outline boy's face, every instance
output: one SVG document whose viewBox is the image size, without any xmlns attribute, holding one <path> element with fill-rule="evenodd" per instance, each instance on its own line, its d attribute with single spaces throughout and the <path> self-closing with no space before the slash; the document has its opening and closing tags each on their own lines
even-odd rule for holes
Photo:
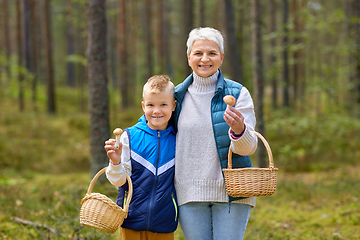
<svg viewBox="0 0 360 240">
<path fill-rule="evenodd" d="M 176 105 L 173 94 L 170 94 L 166 92 L 157 93 L 153 93 L 145 92 L 143 98 L 142 107 L 148 122 L 147 124 L 151 129 L 158 130 L 164 130 L 167 128 L 169 119 L 171 118 L 172 113 L 175 109 Z"/>
</svg>

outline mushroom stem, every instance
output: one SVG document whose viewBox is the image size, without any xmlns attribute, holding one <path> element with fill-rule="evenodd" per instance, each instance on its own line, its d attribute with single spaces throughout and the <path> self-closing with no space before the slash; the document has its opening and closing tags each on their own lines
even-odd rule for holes
<svg viewBox="0 0 360 240">
<path fill-rule="evenodd" d="M 115 144 L 114 149 L 117 150 L 119 149 L 120 139 L 121 135 L 123 131 L 122 129 L 118 128 L 116 128 L 113 132 L 114 136 L 115 134 L 116 140 Z"/>
</svg>

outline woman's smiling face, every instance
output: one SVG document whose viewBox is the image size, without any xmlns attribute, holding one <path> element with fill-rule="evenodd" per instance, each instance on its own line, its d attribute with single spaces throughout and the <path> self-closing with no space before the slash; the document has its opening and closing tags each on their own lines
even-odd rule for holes
<svg viewBox="0 0 360 240">
<path fill-rule="evenodd" d="M 191 51 L 187 56 L 189 65 L 192 69 L 197 75 L 205 78 L 210 76 L 214 74 L 219 68 L 223 62 L 224 54 L 221 54 L 220 49 L 216 42 L 211 40 L 203 39 L 205 40 L 199 39 L 194 42 L 192 46 Z"/>
</svg>

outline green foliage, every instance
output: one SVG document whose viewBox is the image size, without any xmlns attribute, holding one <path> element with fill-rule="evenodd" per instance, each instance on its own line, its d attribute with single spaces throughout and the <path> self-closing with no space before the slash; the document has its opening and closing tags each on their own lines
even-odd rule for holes
<svg viewBox="0 0 360 240">
<path fill-rule="evenodd" d="M 23 112 L 19 112 L 16 107 L 16 98 L 10 93 L 6 93 L 6 98 L 2 101 L 0 111 L 0 153 L 0 173 L 5 169 L 15 169 L 19 171 L 27 170 L 52 173 L 59 173 L 79 171 L 88 171 L 90 155 L 89 148 L 89 115 L 86 109 L 81 112 L 81 99 L 79 99 L 77 89 L 63 88 L 58 88 L 56 96 L 59 103 L 58 111 L 57 115 L 49 115 L 45 113 L 46 100 L 44 95 L 39 95 L 37 104 L 38 112 L 31 111 L 31 100 L 27 90 L 25 93 L 26 101 L 26 110 Z M 116 127 L 126 128 L 136 123 L 142 113 L 141 104 L 139 103 L 136 110 L 116 111 L 117 105 L 111 100 L 111 120 L 112 130 Z"/>
<path fill-rule="evenodd" d="M 359 208 L 360 206 L 360 201 L 358 197 L 359 182 L 358 167 L 354 168 L 350 167 L 344 167 L 339 169 L 325 172 L 295 174 L 289 173 L 279 172 L 277 190 L 273 196 L 257 198 L 257 205 L 252 211 L 245 237 L 246 240 L 275 239 L 281 240 L 286 239 L 304 239 L 308 240 L 323 239 L 358 239 L 360 236 L 360 231 L 358 227 L 360 216 Z"/>
<path fill-rule="evenodd" d="M 266 121 L 267 139 L 272 149 L 275 165 L 285 171 L 314 171 L 337 168 L 347 164 L 356 164 L 360 156 L 360 150 L 357 145 L 360 140 L 360 121 L 342 114 L 320 115 L 316 117 L 306 116 L 301 116 L 293 111 L 290 116 L 282 112 L 277 112 L 267 117 Z"/>
</svg>

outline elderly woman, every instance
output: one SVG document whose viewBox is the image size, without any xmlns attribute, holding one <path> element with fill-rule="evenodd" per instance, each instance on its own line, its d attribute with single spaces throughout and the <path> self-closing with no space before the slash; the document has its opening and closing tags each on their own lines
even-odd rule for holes
<svg viewBox="0 0 360 240">
<path fill-rule="evenodd" d="M 242 239 L 250 216 L 251 208 L 255 206 L 255 198 L 233 198 L 227 195 L 222 170 L 227 167 L 227 155 L 230 144 L 233 152 L 233 168 L 252 167 L 251 161 L 248 155 L 253 154 L 257 146 L 257 137 L 251 132 L 255 127 L 256 122 L 253 102 L 248 90 L 240 84 L 225 78 L 219 68 L 224 60 L 224 42 L 222 34 L 216 29 L 206 27 L 193 29 L 190 33 L 187 42 L 187 51 L 188 63 L 194 72 L 175 88 L 175 96 L 178 103 L 173 116 L 177 131 L 175 181 L 179 207 L 179 221 L 185 237 L 188 240 L 219 239 L 223 240 L 228 239 L 234 240 Z M 235 106 L 229 108 L 223 100 L 224 95 L 233 95 L 236 100 Z"/>
</svg>

